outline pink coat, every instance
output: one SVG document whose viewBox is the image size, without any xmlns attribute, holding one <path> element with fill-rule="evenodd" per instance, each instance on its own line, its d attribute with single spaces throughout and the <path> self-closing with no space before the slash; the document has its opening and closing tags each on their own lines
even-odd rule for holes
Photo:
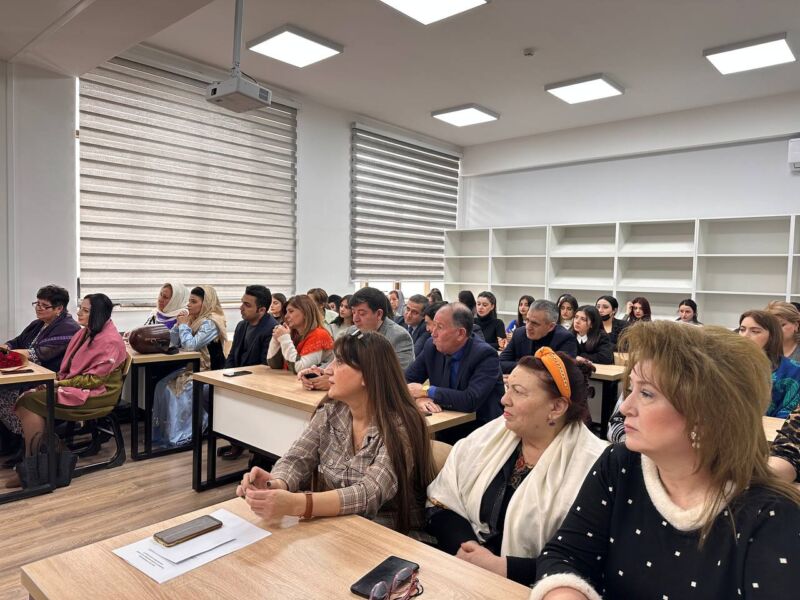
<svg viewBox="0 0 800 600">
<path fill-rule="evenodd" d="M 113 322 L 109 319 L 101 330 L 91 342 L 80 343 L 86 337 L 88 330 L 84 328 L 75 333 L 68 345 L 58 373 L 58 380 L 68 379 L 80 375 L 95 375 L 100 377 L 107 376 L 122 365 L 127 358 L 127 352 L 125 344 Z M 106 391 L 105 384 L 93 389 L 84 389 L 73 387 L 58 387 L 57 402 L 62 405 L 77 406 L 84 405 L 88 398 L 103 395 Z"/>
</svg>

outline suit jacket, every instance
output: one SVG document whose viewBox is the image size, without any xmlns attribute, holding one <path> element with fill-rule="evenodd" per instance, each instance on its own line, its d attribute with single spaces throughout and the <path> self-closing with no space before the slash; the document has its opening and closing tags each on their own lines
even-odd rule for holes
<svg viewBox="0 0 800 600">
<path fill-rule="evenodd" d="M 261 364 L 266 364 L 266 357 L 273 330 L 278 322 L 268 313 L 261 318 L 256 327 L 249 347 L 245 347 L 245 334 L 249 323 L 243 320 L 238 323 L 236 327 L 230 352 L 224 363 L 225 368 L 242 367 Z"/>
<path fill-rule="evenodd" d="M 444 409 L 465 412 L 476 412 L 476 421 L 481 425 L 501 415 L 503 411 L 500 401 L 505 391 L 497 352 L 483 341 L 477 339 L 473 336 L 466 343 L 459 367 L 456 389 L 451 388 L 449 368 L 445 374 L 445 364 L 446 356 L 438 351 L 431 340 L 426 341 L 422 352 L 405 372 L 406 380 L 410 383 L 422 383 L 428 379 L 430 384 L 437 387 L 433 400 Z"/>
<path fill-rule="evenodd" d="M 573 334 L 560 325 L 556 325 L 552 331 L 539 340 L 531 340 L 526 336 L 526 327 L 519 327 L 515 329 L 509 342 L 499 356 L 503 373 L 510 373 L 522 356 L 533 355 L 540 347 L 550 347 L 554 352 L 562 351 L 574 358 L 577 354 L 577 340 Z"/>
<path fill-rule="evenodd" d="M 391 344 L 397 356 L 399 362 L 402 369 L 406 369 L 414 360 L 414 346 L 407 328 L 402 327 L 390 319 L 384 319 L 382 324 L 377 331 L 385 337 Z M 358 328 L 354 325 L 347 329 L 346 334 L 351 334 Z"/>
</svg>

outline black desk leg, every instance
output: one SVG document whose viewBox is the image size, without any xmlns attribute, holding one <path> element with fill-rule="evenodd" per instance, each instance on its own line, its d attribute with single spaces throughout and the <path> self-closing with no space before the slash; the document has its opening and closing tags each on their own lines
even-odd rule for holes
<svg viewBox="0 0 800 600">
<path fill-rule="evenodd" d="M 154 391 L 154 387 L 151 385 L 149 369 L 147 364 L 143 365 L 145 385 L 145 417 L 144 440 L 144 455 L 148 458 L 152 457 L 152 434 Z"/>
<path fill-rule="evenodd" d="M 54 428 L 55 422 L 55 387 L 53 379 L 45 382 L 46 390 L 47 410 L 46 433 L 48 456 L 48 480 L 51 491 L 55 489 L 56 477 L 56 461 Z"/>
<path fill-rule="evenodd" d="M 208 410 L 207 449 L 207 484 L 213 486 L 216 481 L 216 436 L 213 429 L 214 386 L 207 386 L 209 397 Z M 201 423 L 202 426 L 202 418 Z"/>
<path fill-rule="evenodd" d="M 139 388 L 139 366 L 132 363 L 131 370 L 131 458 L 135 461 L 140 459 L 139 448 L 139 422 L 138 418 Z"/>
<path fill-rule="evenodd" d="M 604 381 L 602 388 L 601 419 L 601 433 L 604 440 L 606 436 L 610 420 L 618 397 L 618 390 L 619 386 L 617 381 Z"/>
<path fill-rule="evenodd" d="M 198 381 L 193 381 L 192 425 L 193 462 L 192 471 L 192 486 L 195 491 L 202 491 L 206 488 L 202 483 L 202 407 L 202 392 L 204 384 Z"/>
</svg>

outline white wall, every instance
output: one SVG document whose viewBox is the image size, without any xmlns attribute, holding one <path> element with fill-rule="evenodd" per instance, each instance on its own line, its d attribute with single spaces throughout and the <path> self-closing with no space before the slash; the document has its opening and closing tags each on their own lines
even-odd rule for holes
<svg viewBox="0 0 800 600">
<path fill-rule="evenodd" d="M 74 116 L 75 112 L 75 79 L 30 66 L 13 64 L 6 67 L 6 127 L 7 153 L 4 161 L 7 178 L 7 193 L 4 202 L 8 220 L 8 238 L 6 244 L 9 266 L 6 280 L 10 297 L 6 310 L 9 322 L 3 338 L 19 330 L 34 317 L 30 304 L 35 298 L 35 292 L 42 284 L 57 283 L 75 294 L 77 285 L 76 221 Z"/>
<path fill-rule="evenodd" d="M 298 111 L 297 239 L 296 286 L 298 292 L 304 292 L 313 287 L 321 287 L 329 293 L 346 294 L 352 290 L 349 271 L 350 239 L 350 125 L 355 120 L 353 115 L 304 100 Z"/>
<path fill-rule="evenodd" d="M 784 214 L 800 212 L 800 174 L 790 172 L 787 162 L 787 140 L 775 140 L 594 162 L 590 163 L 464 178 L 460 220 L 464 227 L 500 226 L 702 217 L 743 216 L 766 214 Z"/>
<path fill-rule="evenodd" d="M 7 201 L 8 183 L 6 150 L 8 142 L 6 130 L 7 113 L 6 106 L 7 77 L 8 65 L 5 61 L 0 61 L 0 284 L 0 334 L 0 339 L 5 340 L 5 335 L 9 328 L 12 289 L 9 283 L 9 252 L 8 205 Z"/>
</svg>

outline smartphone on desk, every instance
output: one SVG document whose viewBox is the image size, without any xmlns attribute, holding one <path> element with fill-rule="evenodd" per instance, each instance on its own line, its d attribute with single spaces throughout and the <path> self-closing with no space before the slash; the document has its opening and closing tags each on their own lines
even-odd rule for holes
<svg viewBox="0 0 800 600">
<path fill-rule="evenodd" d="M 413 571 L 419 571 L 419 565 L 410 561 L 394 556 L 390 556 L 365 575 L 351 586 L 350 591 L 355 594 L 362 597 L 369 598 L 372 590 L 375 585 L 382 581 L 386 584 L 387 587 L 391 587 L 395 575 L 405 568 L 409 568 Z"/>
<path fill-rule="evenodd" d="M 236 371 L 228 372 L 223 372 L 223 376 L 226 377 L 235 377 L 250 374 L 252 374 L 252 371 L 244 370 L 240 370 Z"/>
<path fill-rule="evenodd" d="M 171 547 L 222 527 L 223 523 L 219 520 L 209 515 L 205 515 L 184 523 L 156 533 L 153 536 L 158 543 L 166 547 Z"/>
</svg>

